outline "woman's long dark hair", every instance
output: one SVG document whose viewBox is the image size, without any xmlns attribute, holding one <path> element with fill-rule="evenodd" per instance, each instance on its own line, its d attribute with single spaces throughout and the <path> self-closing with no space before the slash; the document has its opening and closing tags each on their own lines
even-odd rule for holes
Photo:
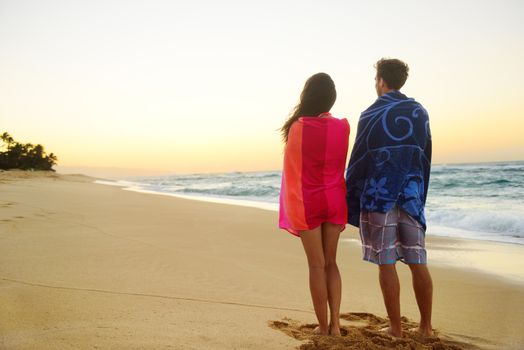
<svg viewBox="0 0 524 350">
<path fill-rule="evenodd" d="M 287 143 L 289 131 L 292 124 L 302 116 L 317 116 L 322 113 L 330 111 L 336 100 L 336 91 L 334 82 L 328 74 L 324 73 L 317 73 L 309 78 L 306 82 L 300 97 L 300 101 L 291 112 L 289 117 L 280 130 L 282 134 L 283 141 Z"/>
</svg>

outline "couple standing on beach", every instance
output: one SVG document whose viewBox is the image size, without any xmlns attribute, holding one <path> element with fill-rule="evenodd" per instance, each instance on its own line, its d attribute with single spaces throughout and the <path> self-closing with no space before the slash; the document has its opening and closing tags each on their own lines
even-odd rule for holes
<svg viewBox="0 0 524 350">
<path fill-rule="evenodd" d="M 356 137 L 345 178 L 344 174 L 350 128 L 347 120 L 334 118 L 329 112 L 336 99 L 336 90 L 333 80 L 325 73 L 315 74 L 306 81 L 297 106 L 281 129 L 285 143 L 284 160 L 280 198 L 279 226 L 302 239 L 309 267 L 309 282 L 314 308 L 319 324 L 315 332 L 325 335 L 340 335 L 339 315 L 341 300 L 341 279 L 336 260 L 338 240 L 347 223 L 359 227 L 363 251 L 363 259 L 378 265 L 380 286 L 391 325 L 382 331 L 396 337 L 402 337 L 400 306 L 400 286 L 395 264 L 398 259 L 407 264 L 412 272 L 413 286 L 421 317 L 418 329 L 413 330 L 425 336 L 432 336 L 431 318 L 433 285 L 426 263 L 425 236 L 426 224 L 424 210 L 428 187 L 431 161 L 431 139 L 428 115 L 423 106 L 400 92 L 408 76 L 408 65 L 397 59 L 381 59 L 376 64 L 376 90 L 379 98 L 360 115 Z M 328 324 L 328 307 L 330 315 Z"/>
</svg>

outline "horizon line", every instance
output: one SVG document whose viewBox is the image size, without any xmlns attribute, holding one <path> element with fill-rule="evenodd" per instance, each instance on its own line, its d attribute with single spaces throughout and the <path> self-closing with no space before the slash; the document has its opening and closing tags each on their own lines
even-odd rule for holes
<svg viewBox="0 0 524 350">
<path fill-rule="evenodd" d="M 249 170 L 241 171 L 243 170 L 220 171 L 182 172 L 174 172 L 164 171 L 166 172 L 159 171 L 157 175 L 122 175 L 125 176 L 153 176 L 176 175 L 185 175 L 208 174 L 220 174 L 243 173 L 272 172 L 280 171 L 280 169 L 269 169 L 265 170 Z M 460 165 L 478 165 L 487 164 L 514 163 L 524 162 L 524 158 L 520 160 L 509 160 L 495 161 L 473 162 L 445 162 L 431 164 L 433 166 Z M 81 166 L 59 166 L 57 167 L 70 168 L 83 168 L 96 170 L 117 171 L 125 172 L 126 171 L 134 172 L 147 171 L 147 169 L 131 168 L 105 167 Z M 55 169 L 56 172 L 60 174 L 67 174 L 60 171 Z M 71 174 L 88 175 L 82 173 L 66 173 Z M 155 171 L 151 171 L 149 172 L 155 173 Z"/>
</svg>

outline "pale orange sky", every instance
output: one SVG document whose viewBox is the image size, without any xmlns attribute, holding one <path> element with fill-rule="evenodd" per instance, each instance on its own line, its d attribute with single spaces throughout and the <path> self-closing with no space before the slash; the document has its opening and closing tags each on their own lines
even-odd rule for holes
<svg viewBox="0 0 524 350">
<path fill-rule="evenodd" d="M 429 111 L 434 145 L 434 163 L 473 162 L 524 159 L 523 114 L 524 89 L 520 86 L 524 76 L 524 25 L 520 18 L 524 8 L 520 1 L 430 1 L 375 2 L 337 1 L 314 2 L 302 1 L 218 2 L 116 1 L 92 2 L 70 1 L 0 1 L 0 132 L 7 131 L 20 141 L 40 143 L 59 156 L 59 170 L 77 170 L 96 174 L 111 171 L 121 174 L 272 170 L 281 168 L 282 146 L 278 130 L 297 100 L 304 82 L 311 75 L 320 71 L 329 72 L 337 85 L 338 99 L 332 111 L 334 115 L 348 118 L 355 131 L 360 112 L 375 100 L 373 63 L 383 56 L 401 58 L 411 66 L 411 75 L 402 91 L 422 102 Z"/>
</svg>

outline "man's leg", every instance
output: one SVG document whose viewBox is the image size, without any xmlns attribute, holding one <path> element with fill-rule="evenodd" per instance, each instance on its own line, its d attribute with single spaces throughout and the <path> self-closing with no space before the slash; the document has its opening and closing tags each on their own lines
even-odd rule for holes
<svg viewBox="0 0 524 350">
<path fill-rule="evenodd" d="M 398 240 L 397 235 L 398 211 L 396 207 L 387 213 L 369 212 L 362 212 L 360 225 L 364 251 L 364 259 L 373 262 L 379 266 L 379 280 L 385 305 L 390 321 L 389 334 L 398 337 L 402 336 L 400 308 L 400 285 L 395 264 L 397 259 L 396 248 Z"/>
<path fill-rule="evenodd" d="M 400 308 L 400 285 L 396 269 L 395 264 L 386 264 L 384 265 L 379 265 L 379 279 L 386 308 L 389 317 L 390 325 L 389 333 L 396 337 L 402 337 Z"/>
<path fill-rule="evenodd" d="M 419 330 L 420 333 L 425 336 L 430 336 L 433 334 L 431 322 L 432 310 L 432 306 L 433 286 L 430 274 L 426 264 L 409 264 L 412 274 L 413 286 L 421 317 L 420 321 Z"/>
<path fill-rule="evenodd" d="M 404 211 L 400 210 L 398 227 L 399 231 L 399 240 L 401 244 L 404 260 L 409 265 L 412 275 L 412 281 L 417 303 L 421 317 L 418 331 L 425 336 L 431 336 L 433 332 L 431 323 L 432 305 L 433 286 L 432 281 L 427 265 L 427 256 L 425 248 L 425 232 L 421 225 L 408 214 Z"/>
</svg>

